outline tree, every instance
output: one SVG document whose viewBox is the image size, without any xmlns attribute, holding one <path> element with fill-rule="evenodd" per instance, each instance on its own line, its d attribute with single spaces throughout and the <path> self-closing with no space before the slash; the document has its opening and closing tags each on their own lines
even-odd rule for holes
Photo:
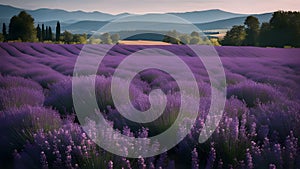
<svg viewBox="0 0 300 169">
<path fill-rule="evenodd" d="M 40 42 L 42 41 L 42 33 L 39 23 L 36 29 L 37 33 L 37 37 Z"/>
<path fill-rule="evenodd" d="M 60 36 L 61 33 L 60 22 L 58 20 L 56 28 L 56 41 L 59 41 L 60 39 L 61 34 Z"/>
<path fill-rule="evenodd" d="M 34 25 L 34 20 L 31 16 L 24 11 L 21 11 L 17 16 L 13 16 L 10 21 L 9 28 L 9 36 L 11 40 L 17 40 L 19 39 L 25 42 L 28 41 L 34 41 L 36 38 L 36 33 Z"/>
<path fill-rule="evenodd" d="M 266 23 L 262 23 L 260 30 L 258 41 L 259 41 L 259 45 L 264 47 L 268 46 L 272 46 L 272 42 L 271 44 L 272 38 L 271 31 L 271 27 L 269 23 L 265 22 Z"/>
<path fill-rule="evenodd" d="M 221 42 L 222 45 L 233 46 L 238 46 L 242 45 L 245 39 L 246 35 L 246 34 L 244 26 L 240 26 L 242 25 L 238 26 L 234 26 L 228 31 L 227 31 L 226 35 L 225 35 L 223 40 Z"/>
<path fill-rule="evenodd" d="M 112 44 L 112 40 L 110 34 L 109 33 L 106 33 L 102 34 L 100 38 L 103 44 Z"/>
<path fill-rule="evenodd" d="M 190 44 L 199 44 L 200 42 L 200 38 L 196 36 L 192 36 L 191 41 L 190 39 Z"/>
<path fill-rule="evenodd" d="M 45 37 L 44 39 L 47 40 L 49 40 L 49 30 L 48 26 L 46 26 Z"/>
<path fill-rule="evenodd" d="M 112 34 L 111 37 L 113 45 L 114 44 L 118 43 L 118 42 L 120 38 L 119 34 Z"/>
<path fill-rule="evenodd" d="M 100 44 L 101 42 L 102 41 L 98 38 L 96 38 L 92 36 L 91 39 L 90 37 L 88 43 L 91 44 Z"/>
<path fill-rule="evenodd" d="M 66 31 L 63 33 L 65 43 L 70 44 L 73 40 L 73 36 L 70 32 Z"/>
<path fill-rule="evenodd" d="M 165 36 L 164 35 L 163 42 L 165 42 L 175 44 L 179 44 L 180 42 L 179 37 L 179 33 L 175 30 L 171 31 L 168 31 Z"/>
<path fill-rule="evenodd" d="M 52 41 L 53 39 L 53 35 L 51 27 L 49 25 L 48 32 L 48 40 Z"/>
<path fill-rule="evenodd" d="M 0 33 L 0 41 L 4 41 L 4 37 L 2 33 Z"/>
<path fill-rule="evenodd" d="M 2 30 L 3 41 L 6 41 L 7 35 L 6 25 L 7 24 L 3 23 Z"/>
<path fill-rule="evenodd" d="M 297 47 L 300 47 L 300 12 L 290 12 L 278 11 L 273 14 L 273 15 L 270 21 L 270 24 L 271 30 L 270 30 L 272 37 L 271 41 L 273 46 L 278 47 L 282 47 L 286 45 Z"/>
<path fill-rule="evenodd" d="M 45 41 L 46 35 L 44 24 L 42 24 L 42 31 L 41 38 L 42 42 L 44 39 Z"/>
<path fill-rule="evenodd" d="M 244 23 L 246 26 L 246 30 L 245 28 L 246 34 L 246 35 L 245 39 L 244 44 L 250 46 L 256 46 L 258 45 L 257 41 L 258 43 L 259 29 L 259 23 L 260 25 L 258 18 L 257 18 L 253 16 L 248 16 L 245 21 Z"/>
<path fill-rule="evenodd" d="M 185 44 L 190 44 L 190 39 L 191 39 L 189 35 L 185 34 L 180 36 L 179 35 L 180 43 Z"/>
<path fill-rule="evenodd" d="M 191 33 L 192 38 L 193 37 L 200 37 L 200 34 L 198 32 L 194 31 Z"/>
<path fill-rule="evenodd" d="M 87 42 L 87 34 L 84 34 L 80 36 L 79 39 L 79 43 L 82 44 L 86 44 Z"/>
<path fill-rule="evenodd" d="M 213 46 L 220 46 L 220 44 L 218 38 L 212 38 L 211 37 L 210 42 Z"/>
<path fill-rule="evenodd" d="M 73 42 L 80 44 L 86 44 L 87 42 L 87 35 L 85 34 L 82 35 L 78 34 L 74 34 L 73 37 Z"/>
</svg>

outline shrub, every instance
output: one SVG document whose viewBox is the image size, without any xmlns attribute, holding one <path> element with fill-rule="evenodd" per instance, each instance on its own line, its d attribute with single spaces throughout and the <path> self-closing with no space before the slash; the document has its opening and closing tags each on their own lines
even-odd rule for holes
<svg viewBox="0 0 300 169">
<path fill-rule="evenodd" d="M 46 96 L 45 103 L 44 101 L 45 106 L 50 106 L 54 108 L 64 115 L 73 112 L 73 108 L 72 91 L 72 82 L 70 78 L 68 78 L 54 84 L 49 87 L 48 95 Z"/>
<path fill-rule="evenodd" d="M 36 82 L 29 79 L 26 79 L 22 77 L 6 76 L 1 76 L 0 74 L 0 88 L 9 89 L 7 88 L 22 87 L 32 89 L 38 90 L 42 90 L 42 87 Z"/>
<path fill-rule="evenodd" d="M 61 120 L 57 112 L 50 109 L 48 109 L 41 107 L 37 107 L 25 106 L 18 108 L 14 108 L 0 112 L 0 138 L 1 142 L 0 143 L 1 155 L 0 157 L 1 161 L 5 159 L 10 158 L 12 154 L 14 149 L 21 150 L 27 141 L 32 142 L 35 133 L 41 130 L 46 132 L 51 131 L 60 127 L 61 125 Z"/>
<path fill-rule="evenodd" d="M 27 144 L 23 151 L 15 153 L 15 164 L 16 168 L 92 168 L 130 168 L 151 167 L 157 168 L 162 167 L 169 167 L 174 168 L 174 163 L 168 159 L 167 154 L 165 153 L 157 157 L 145 159 L 143 157 L 136 160 L 133 159 L 129 160 L 125 158 L 113 155 L 97 146 L 85 133 L 78 124 L 75 124 L 68 121 L 60 129 L 49 132 L 40 131 L 35 135 L 33 144 Z M 136 136 L 141 137 L 147 137 L 147 130 L 143 130 Z M 129 135 L 133 135 L 133 133 L 125 127 L 122 134 Z M 110 140 L 110 137 L 105 138 L 108 142 L 116 140 Z M 122 139 L 118 141 L 122 144 Z M 100 129 L 104 131 L 107 129 Z"/>
<path fill-rule="evenodd" d="M 238 74 L 228 72 L 227 74 L 226 72 L 226 81 L 227 85 L 234 85 L 244 81 L 246 81 L 246 77 L 243 76 Z"/>
<path fill-rule="evenodd" d="M 263 140 L 267 135 L 273 141 L 277 141 L 282 143 L 285 138 L 290 134 L 290 131 L 294 131 L 295 134 L 300 134 L 300 130 L 297 124 L 299 124 L 300 122 L 300 116 L 299 111 L 300 107 L 299 103 L 293 101 L 285 100 L 283 101 L 278 103 L 260 104 L 255 108 L 251 110 L 251 115 L 255 115 L 256 121 L 258 127 L 258 131 L 264 131 L 265 135 L 260 135 L 260 139 Z"/>
<path fill-rule="evenodd" d="M 5 110 L 11 108 L 16 108 L 20 107 L 24 105 L 39 106 L 43 105 L 44 99 L 44 95 L 42 91 L 41 90 L 37 90 L 24 87 L 16 87 L 14 88 L 4 89 L 0 89 L 0 110 Z"/>
<path fill-rule="evenodd" d="M 15 166 L 25 168 L 98 168 L 106 168 L 108 161 L 113 158 L 112 155 L 102 153 L 100 149 L 88 138 L 79 125 L 68 122 L 60 128 L 51 132 L 45 132 L 41 131 L 36 134 L 34 138 L 34 143 L 26 145 L 24 150 L 19 154 L 15 155 Z"/>
<path fill-rule="evenodd" d="M 256 106 L 258 102 L 264 103 L 280 101 L 280 93 L 275 90 L 275 89 L 268 85 L 257 83 L 250 81 L 246 81 L 233 86 L 229 87 L 227 93 L 227 97 L 229 98 L 234 95 L 235 96 L 239 99 L 245 101 L 246 105 L 250 107 Z"/>
<path fill-rule="evenodd" d="M 92 80 L 93 76 L 85 76 L 87 77 L 82 77 L 74 79 L 73 84 L 77 86 L 76 89 L 81 90 L 77 93 L 87 94 L 92 92 L 96 92 L 96 97 L 99 109 L 102 111 L 106 111 L 108 106 L 114 107 L 114 103 L 111 94 L 111 78 L 107 78 L 103 76 L 96 76 L 95 85 L 95 91 L 90 91 L 92 90 L 87 88 L 87 84 Z M 68 78 L 55 84 L 51 86 L 49 90 L 49 94 L 46 98 L 45 105 L 52 106 L 59 111 L 62 115 L 73 113 L 74 111 L 73 101 L 72 94 L 72 79 Z M 142 92 L 133 85 L 131 85 L 130 90 L 130 95 L 132 99 L 137 99 Z M 122 84 L 126 81 L 120 78 L 117 80 L 120 88 L 122 88 Z M 119 94 L 122 95 L 122 93 Z"/>
</svg>

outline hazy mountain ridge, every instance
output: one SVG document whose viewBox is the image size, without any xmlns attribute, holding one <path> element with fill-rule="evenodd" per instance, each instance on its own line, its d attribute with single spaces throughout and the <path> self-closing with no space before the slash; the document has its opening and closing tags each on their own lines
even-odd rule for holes
<svg viewBox="0 0 300 169">
<path fill-rule="evenodd" d="M 219 29 L 229 29 L 234 25 L 243 25 L 245 20 L 248 15 L 246 16 L 238 17 L 227 19 L 216 21 L 206 23 L 202 23 L 194 24 L 199 28 L 204 30 Z M 262 14 L 258 14 L 252 15 L 258 18 L 260 23 L 267 22 L 271 19 L 273 13 L 266 13 Z"/>
<path fill-rule="evenodd" d="M 106 24 L 115 19 L 130 15 L 137 16 L 139 20 L 135 21 L 130 20 L 122 24 L 122 28 L 128 28 L 133 27 L 137 28 L 141 27 L 156 26 L 162 27 L 163 31 L 169 27 L 179 27 L 179 29 L 183 29 L 187 26 L 182 23 L 193 23 L 199 28 L 203 30 L 220 29 L 228 29 L 234 25 L 239 25 L 243 24 L 244 20 L 249 15 L 228 12 L 217 9 L 214 9 L 202 11 L 197 11 L 178 13 L 162 13 L 158 14 L 154 13 L 151 13 L 140 15 L 125 13 L 115 15 L 94 11 L 95 12 L 73 11 L 67 11 L 59 9 L 54 9 L 40 8 L 42 9 L 30 10 L 25 10 L 32 15 L 35 20 L 35 24 L 41 24 L 43 23 L 48 26 L 55 27 L 58 19 L 61 23 L 62 30 L 68 30 L 74 33 L 92 33 L 96 31 Z M 24 9 L 16 8 L 11 6 L 5 5 L 0 5 L 0 21 L 8 24 L 11 17 L 17 14 Z M 267 22 L 271 17 L 273 13 L 267 13 L 265 14 L 260 14 L 254 15 L 262 22 Z M 161 24 L 154 18 L 167 18 L 168 23 Z M 178 19 L 173 16 L 177 16 L 187 21 L 179 22 L 178 24 Z M 144 23 L 144 20 L 149 21 Z M 0 24 L 1 29 L 3 24 Z M 172 17 L 168 16 L 172 15 Z"/>
</svg>

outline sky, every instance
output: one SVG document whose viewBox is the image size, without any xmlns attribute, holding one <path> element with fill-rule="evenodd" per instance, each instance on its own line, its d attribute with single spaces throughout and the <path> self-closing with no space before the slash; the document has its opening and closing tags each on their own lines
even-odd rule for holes
<svg viewBox="0 0 300 169">
<path fill-rule="evenodd" d="M 219 9 L 231 12 L 238 13 L 251 14 L 258 13 L 273 12 L 279 10 L 287 10 L 300 11 L 300 0 L 0 0 L 0 4 L 4 4 L 26 9 L 50 8 L 55 9 L 62 9 L 70 11 L 76 11 L 78 10 L 91 12 L 96 11 L 107 13 L 116 14 L 127 12 L 137 14 L 150 13 L 182 12 L 197 11 L 211 9 Z"/>
</svg>

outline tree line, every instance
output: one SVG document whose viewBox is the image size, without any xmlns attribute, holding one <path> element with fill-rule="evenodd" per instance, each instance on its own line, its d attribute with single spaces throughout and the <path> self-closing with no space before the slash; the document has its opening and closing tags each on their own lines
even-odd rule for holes
<svg viewBox="0 0 300 169">
<path fill-rule="evenodd" d="M 76 43 L 83 44 L 89 43 L 96 44 L 114 44 L 118 42 L 121 37 L 117 34 L 113 34 L 105 33 L 99 36 L 92 36 L 88 42 L 88 34 L 73 34 L 68 31 L 61 32 L 61 26 L 59 21 L 57 22 L 55 32 L 52 30 L 51 26 L 47 26 L 38 24 L 36 28 L 34 25 L 34 20 L 31 15 L 27 14 L 24 10 L 17 15 L 12 17 L 9 24 L 7 32 L 7 27 L 5 23 L 3 23 L 2 30 L 2 34 L 0 34 L 0 41 L 6 42 L 10 41 L 33 42 L 57 43 L 61 43 L 72 44 Z"/>
<path fill-rule="evenodd" d="M 231 28 L 225 35 L 223 40 L 220 41 L 222 45 L 241 46 L 250 46 L 273 47 L 284 47 L 288 46 L 293 47 L 300 47 L 300 12 L 282 11 L 278 11 L 273 13 L 272 17 L 269 22 L 265 22 L 261 24 L 257 18 L 253 16 L 248 16 L 245 21 L 243 25 L 236 25 Z"/>
<path fill-rule="evenodd" d="M 208 38 L 204 35 L 200 36 L 202 35 L 198 32 L 194 31 L 192 33 L 188 34 L 180 33 L 175 30 L 172 31 L 168 31 L 164 37 L 162 41 L 165 42 L 173 44 L 179 44 L 186 45 L 191 44 L 191 45 L 195 44 L 202 45 L 208 45 L 212 44 L 216 46 L 218 46 L 220 45 L 215 37 L 210 39 Z"/>
<path fill-rule="evenodd" d="M 162 41 L 174 44 L 208 44 L 219 45 L 220 41 L 221 45 L 240 46 L 251 46 L 274 47 L 283 47 L 287 46 L 296 47 L 300 47 L 300 12 L 292 12 L 278 11 L 273 13 L 272 17 L 269 22 L 267 22 L 260 24 L 259 20 L 254 16 L 248 16 L 243 25 L 235 25 L 228 31 L 222 40 L 218 41 L 217 39 L 209 39 L 204 36 L 200 36 L 199 32 L 193 32 L 190 34 L 184 34 L 180 33 L 175 30 L 167 32 Z M 10 41 L 35 42 L 60 43 L 65 43 L 69 44 L 74 43 L 79 43 L 83 44 L 87 43 L 96 44 L 117 44 L 120 38 L 119 34 L 114 34 L 104 33 L 104 34 L 92 37 L 88 40 L 88 35 L 84 34 L 73 34 L 68 31 L 61 32 L 60 22 L 58 20 L 54 34 L 51 26 L 47 26 L 38 24 L 36 28 L 34 25 L 34 19 L 24 11 L 21 11 L 18 15 L 11 17 L 8 29 L 5 23 L 3 23 L 2 30 L 2 34 L 0 34 L 0 40 L 5 42 Z"/>
<path fill-rule="evenodd" d="M 55 35 L 53 32 L 51 26 L 45 26 L 43 23 L 42 25 L 38 24 L 36 28 L 34 25 L 34 20 L 31 15 L 27 14 L 25 11 L 21 11 L 18 15 L 14 16 L 10 19 L 10 22 L 7 31 L 7 27 L 5 23 L 3 23 L 2 28 L 2 34 L 0 34 L 0 41 L 6 42 L 10 41 L 33 42 L 42 42 L 53 43 L 51 42 L 60 43 L 86 43 L 87 41 L 87 35 L 85 34 L 73 34 L 67 31 L 61 32 L 60 22 L 58 21 L 56 26 Z"/>
</svg>

